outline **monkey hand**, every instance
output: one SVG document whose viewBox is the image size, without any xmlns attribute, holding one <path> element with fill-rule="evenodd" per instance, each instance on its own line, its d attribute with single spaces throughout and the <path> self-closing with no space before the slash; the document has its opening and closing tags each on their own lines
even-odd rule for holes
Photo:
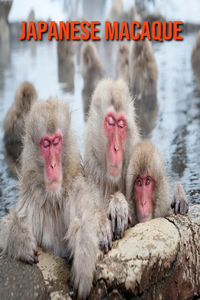
<svg viewBox="0 0 200 300">
<path fill-rule="evenodd" d="M 100 207 L 97 207 L 95 210 L 95 217 L 97 220 L 97 234 L 101 250 L 104 250 L 104 253 L 108 253 L 108 252 L 112 247 L 112 236 L 111 225 L 109 220 L 106 215 Z"/>
<path fill-rule="evenodd" d="M 171 208 L 173 209 L 175 214 L 179 213 L 183 215 L 186 215 L 188 212 L 189 207 L 189 203 L 187 199 L 186 198 L 184 190 L 182 184 L 180 182 L 176 182 L 174 190 L 174 194 L 173 199 L 171 204 Z"/>
<path fill-rule="evenodd" d="M 117 192 L 111 197 L 109 205 L 107 214 L 112 224 L 112 228 L 113 238 L 116 239 L 122 238 L 124 236 L 124 232 L 128 227 L 130 223 L 131 225 L 131 218 L 129 215 L 129 208 L 128 203 L 125 198 L 123 194 L 121 192 Z"/>
<path fill-rule="evenodd" d="M 11 212 L 2 219 L 2 224 L 0 240 L 1 242 L 2 253 L 19 260 L 21 260 L 30 264 L 38 263 L 37 250 L 37 243 L 35 238 L 33 234 L 29 228 L 22 222 L 15 211 L 9 211 Z M 7 236 L 9 232 L 9 237 Z"/>
</svg>

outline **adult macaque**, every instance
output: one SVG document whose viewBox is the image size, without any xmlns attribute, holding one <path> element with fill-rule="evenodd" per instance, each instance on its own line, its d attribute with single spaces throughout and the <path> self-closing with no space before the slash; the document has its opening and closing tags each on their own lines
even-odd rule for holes
<svg viewBox="0 0 200 300">
<path fill-rule="evenodd" d="M 189 205 L 185 195 L 184 190 L 180 182 L 175 183 L 174 197 L 170 208 L 170 201 L 169 190 L 167 180 L 165 173 L 163 161 L 158 151 L 149 140 L 145 140 L 137 144 L 132 154 L 127 172 L 126 183 L 126 195 L 129 206 L 132 219 L 132 226 L 138 223 L 148 221 L 154 218 L 168 216 L 172 213 L 171 208 L 172 207 L 176 213 L 187 214 Z"/>
<path fill-rule="evenodd" d="M 2 219 L 0 237 L 0 245 L 2 249 L 2 253 L 14 258 L 30 263 L 38 263 L 37 250 L 37 246 L 43 247 L 57 255 L 64 256 L 69 253 L 73 256 L 73 272 L 74 296 L 84 299 L 89 295 L 92 283 L 98 246 L 96 227 L 96 221 L 94 218 L 94 205 L 87 186 L 82 175 L 82 169 L 78 147 L 71 126 L 71 115 L 66 103 L 55 98 L 49 98 L 48 101 L 39 101 L 34 104 L 26 120 L 25 127 L 24 147 L 21 159 L 21 172 L 19 188 L 19 200 L 16 209 Z"/>
<path fill-rule="evenodd" d="M 116 78 L 118 78 L 120 77 L 127 81 L 128 84 L 129 80 L 129 46 L 128 42 L 123 42 L 125 41 L 121 42 L 120 42 L 117 49 L 117 54 L 116 59 L 115 70 Z"/>
<path fill-rule="evenodd" d="M 105 72 L 104 70 L 97 51 L 95 44 L 91 41 L 87 42 L 84 42 L 81 48 L 81 63 L 80 67 L 82 76 L 83 76 L 84 82 L 84 88 L 82 92 L 82 93 L 84 108 L 85 120 L 89 110 L 91 99 L 92 94 L 96 86 L 100 80 L 104 77 L 105 77 Z"/>
<path fill-rule="evenodd" d="M 17 143 L 15 142 L 21 143 L 22 141 L 22 136 L 24 133 L 24 119 L 27 114 L 30 110 L 32 103 L 36 101 L 37 96 L 36 91 L 33 85 L 27 82 L 23 82 L 18 88 L 15 95 L 14 101 L 7 114 L 4 121 L 4 140 L 6 144 L 9 143 Z"/>
<path fill-rule="evenodd" d="M 129 66 L 130 78 L 130 88 L 133 93 L 139 97 L 136 98 L 141 99 L 149 97 L 155 97 L 157 92 L 157 85 L 158 71 L 151 44 L 151 43 L 147 38 L 143 40 L 132 41 L 130 48 Z"/>
<path fill-rule="evenodd" d="M 130 221 L 128 204 L 123 194 L 124 191 L 125 177 L 130 157 L 134 147 L 139 140 L 139 135 L 137 126 L 135 120 L 135 115 L 134 106 L 129 91 L 127 83 L 121 79 L 115 81 L 111 79 L 105 79 L 100 82 L 95 90 L 93 95 L 86 128 L 84 166 L 85 174 L 90 185 L 96 205 L 96 217 L 99 221 L 98 235 L 102 248 L 107 252 L 112 246 L 112 232 L 115 238 L 122 237 Z M 111 225 L 108 217 L 111 219 Z"/>
<path fill-rule="evenodd" d="M 59 40 L 58 42 L 57 40 L 57 45 L 58 65 L 58 74 L 59 82 L 61 83 L 65 83 L 66 85 L 64 89 L 67 92 L 73 92 L 74 88 L 74 77 L 75 71 L 74 60 L 75 46 L 73 41 L 71 40 Z"/>
</svg>

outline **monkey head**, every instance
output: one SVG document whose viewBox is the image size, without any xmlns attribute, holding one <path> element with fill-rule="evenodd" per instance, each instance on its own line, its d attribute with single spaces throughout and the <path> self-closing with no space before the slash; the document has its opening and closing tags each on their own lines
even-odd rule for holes
<svg viewBox="0 0 200 300">
<path fill-rule="evenodd" d="M 161 157 L 158 151 L 149 140 L 145 140 L 142 142 L 138 143 L 134 149 L 132 154 L 127 172 L 126 188 L 127 194 L 127 199 L 133 200 L 134 214 L 135 220 L 132 220 L 135 224 L 139 222 L 145 222 L 159 216 L 165 216 L 166 212 L 169 213 L 170 204 L 168 191 L 167 182 L 164 169 L 164 165 Z"/>
<path fill-rule="evenodd" d="M 93 95 L 86 130 L 86 136 L 87 136 L 85 149 L 86 153 L 91 153 L 90 159 L 86 155 L 85 164 L 87 170 L 89 163 L 94 164 L 94 166 L 99 166 L 98 170 L 104 170 L 103 177 L 106 172 L 107 177 L 117 182 L 121 177 L 122 173 L 128 164 L 128 159 L 133 145 L 139 138 L 137 127 L 135 123 L 135 115 L 134 108 L 128 88 L 127 83 L 121 79 L 115 81 L 111 79 L 103 79 L 98 85 Z M 93 157 L 93 161 L 92 163 L 91 157 Z"/>
<path fill-rule="evenodd" d="M 27 117 L 25 122 L 26 134 L 24 138 L 24 150 L 22 154 L 22 160 L 27 163 L 22 163 L 22 168 L 26 168 L 26 174 L 29 174 L 32 180 L 30 180 L 31 184 L 44 189 L 49 193 L 59 192 L 63 186 L 65 186 L 67 178 L 67 172 L 73 163 L 70 159 L 68 152 L 73 143 L 74 137 L 69 129 L 71 125 L 71 115 L 66 103 L 55 98 L 50 98 L 46 101 L 39 100 L 33 105 L 31 110 Z M 77 151 L 75 148 L 71 151 Z"/>
</svg>

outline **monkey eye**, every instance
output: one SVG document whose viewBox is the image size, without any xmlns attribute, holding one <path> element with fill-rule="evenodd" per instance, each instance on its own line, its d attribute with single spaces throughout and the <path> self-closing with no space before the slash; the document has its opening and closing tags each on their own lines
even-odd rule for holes
<svg viewBox="0 0 200 300">
<path fill-rule="evenodd" d="M 151 179 L 147 178 L 146 183 L 146 185 L 150 185 L 150 180 Z"/>
<path fill-rule="evenodd" d="M 48 148 L 50 146 L 50 142 L 48 140 L 44 140 L 42 143 L 42 144 L 44 148 Z"/>
<path fill-rule="evenodd" d="M 137 182 L 137 186 L 140 187 L 142 186 L 141 180 L 138 180 Z"/>
<path fill-rule="evenodd" d="M 109 125 L 114 125 L 115 123 L 114 118 L 110 116 L 108 116 L 108 121 Z"/>
<path fill-rule="evenodd" d="M 60 141 L 60 137 L 58 137 L 54 139 L 53 143 L 56 147 L 58 145 Z"/>
<path fill-rule="evenodd" d="M 118 124 L 120 128 L 123 128 L 124 126 L 124 122 L 125 121 L 122 120 L 118 121 Z"/>
</svg>

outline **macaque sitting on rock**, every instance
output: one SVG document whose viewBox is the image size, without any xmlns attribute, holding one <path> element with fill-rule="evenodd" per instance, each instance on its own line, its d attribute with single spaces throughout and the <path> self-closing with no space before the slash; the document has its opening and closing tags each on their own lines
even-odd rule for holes
<svg viewBox="0 0 200 300">
<path fill-rule="evenodd" d="M 133 226 L 141 222 L 145 222 L 158 217 L 164 217 L 169 216 L 172 212 L 171 207 L 173 208 L 175 213 L 187 214 L 189 205 L 183 188 L 180 182 L 175 183 L 174 194 L 173 200 L 170 207 L 170 202 L 169 189 L 165 173 L 163 161 L 158 151 L 149 140 L 144 140 L 136 145 L 132 154 L 127 172 L 126 181 L 126 195 L 129 206 Z"/>
<path fill-rule="evenodd" d="M 55 98 L 50 98 L 46 101 L 37 101 L 32 107 L 25 121 L 25 129 L 24 146 L 21 159 L 21 173 L 19 181 L 19 198 L 16 209 L 12 211 L 2 219 L 0 237 L 0 246 L 2 253 L 14 258 L 31 264 L 38 262 L 37 251 L 37 247 L 40 246 L 55 254 L 63 257 L 70 254 L 73 258 L 73 272 L 74 298 L 86 299 L 89 294 L 91 289 L 98 247 L 96 227 L 96 221 L 94 218 L 94 207 L 90 192 L 83 177 L 80 156 L 77 144 L 71 126 L 71 115 L 66 103 Z"/>
<path fill-rule="evenodd" d="M 85 138 L 85 144 L 84 167 L 85 175 L 91 187 L 91 192 L 96 205 L 96 210 L 95 217 L 98 221 L 98 231 L 99 243 L 106 253 L 112 246 L 112 234 L 114 239 L 123 237 L 125 231 L 130 223 L 129 212 L 129 207 L 124 195 L 125 189 L 125 179 L 128 165 L 134 146 L 138 143 L 140 139 L 135 119 L 135 112 L 133 102 L 126 82 L 121 79 L 115 81 L 111 79 L 104 79 L 98 85 L 94 92 L 88 117 Z"/>
</svg>

